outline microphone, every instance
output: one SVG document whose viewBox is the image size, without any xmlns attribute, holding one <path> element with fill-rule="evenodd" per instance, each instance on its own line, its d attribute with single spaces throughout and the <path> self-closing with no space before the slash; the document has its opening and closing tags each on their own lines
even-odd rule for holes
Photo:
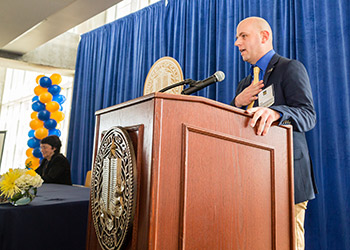
<svg viewBox="0 0 350 250">
<path fill-rule="evenodd" d="M 225 79 L 225 75 L 224 72 L 220 71 L 217 71 L 211 76 L 204 80 L 200 81 L 198 81 L 190 86 L 190 87 L 182 91 L 181 94 L 189 95 L 212 84 L 212 83 L 219 82 L 223 81 Z"/>
</svg>

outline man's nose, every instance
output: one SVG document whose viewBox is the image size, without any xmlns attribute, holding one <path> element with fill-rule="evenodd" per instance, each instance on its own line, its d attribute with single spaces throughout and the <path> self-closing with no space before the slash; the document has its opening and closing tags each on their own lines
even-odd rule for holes
<svg viewBox="0 0 350 250">
<path fill-rule="evenodd" d="M 239 37 L 238 40 L 237 38 L 234 44 L 234 45 L 238 47 L 240 44 L 240 42 Z"/>
</svg>

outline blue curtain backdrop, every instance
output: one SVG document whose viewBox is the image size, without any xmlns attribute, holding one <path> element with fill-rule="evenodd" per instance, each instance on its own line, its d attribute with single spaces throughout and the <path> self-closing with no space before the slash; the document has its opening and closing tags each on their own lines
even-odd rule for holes
<svg viewBox="0 0 350 250">
<path fill-rule="evenodd" d="M 350 59 L 350 1 L 332 0 L 291 1 L 287 0 L 169 0 L 167 5 L 162 1 L 135 13 L 83 35 L 78 50 L 67 156 L 71 162 L 73 183 L 83 184 L 86 173 L 91 167 L 95 117 L 94 111 L 141 96 L 143 92 L 143 85 L 148 72 L 154 62 L 162 56 L 171 56 L 178 60 L 184 72 L 184 77 L 197 80 L 206 78 L 218 70 L 225 71 L 226 80 L 199 91 L 195 94 L 229 104 L 234 95 L 237 84 L 248 72 L 249 65 L 242 61 L 238 49 L 234 47 L 236 25 L 244 18 L 250 16 L 261 16 L 269 22 L 274 32 L 274 48 L 281 55 L 300 60 L 307 68 L 310 78 L 317 115 L 317 125 L 313 130 L 307 133 L 307 137 L 314 165 L 319 192 L 316 199 L 309 203 L 306 219 L 306 239 L 307 249 L 321 250 L 325 249 L 334 250 L 350 249 L 350 189 L 348 183 L 350 179 L 350 101 L 349 97 Z"/>
</svg>

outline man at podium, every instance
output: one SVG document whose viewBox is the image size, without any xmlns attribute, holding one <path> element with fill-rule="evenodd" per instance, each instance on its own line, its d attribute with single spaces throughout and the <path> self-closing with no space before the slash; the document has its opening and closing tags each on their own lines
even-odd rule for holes
<svg viewBox="0 0 350 250">
<path fill-rule="evenodd" d="M 242 80 L 237 87 L 236 95 L 231 104 L 239 108 L 246 109 L 247 113 L 254 114 L 249 125 L 255 128 L 257 134 L 262 136 L 267 134 L 271 125 L 274 121 L 278 121 L 280 125 L 289 124 L 293 125 L 294 178 L 296 233 L 296 249 L 304 249 L 304 224 L 305 212 L 308 200 L 314 199 L 317 192 L 311 161 L 305 136 L 305 132 L 311 130 L 315 125 L 316 119 L 310 83 L 305 67 L 298 61 L 285 58 L 277 54 L 273 49 L 271 28 L 267 21 L 258 17 L 250 17 L 245 19 L 238 24 L 235 44 L 238 48 L 244 61 L 250 63 L 252 73 Z"/>
</svg>

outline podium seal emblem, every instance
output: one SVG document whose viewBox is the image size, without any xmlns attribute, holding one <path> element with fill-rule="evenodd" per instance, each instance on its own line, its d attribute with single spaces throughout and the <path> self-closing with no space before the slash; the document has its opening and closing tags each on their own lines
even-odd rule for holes
<svg viewBox="0 0 350 250">
<path fill-rule="evenodd" d="M 91 208 L 92 218 L 97 238 L 100 244 L 101 248 L 105 250 L 120 249 L 127 244 L 128 238 L 132 231 L 132 225 L 136 204 L 136 181 L 137 177 L 136 168 L 136 160 L 134 151 L 131 140 L 127 132 L 122 127 L 113 127 L 105 133 L 101 141 L 95 161 L 92 175 L 91 196 Z"/>
</svg>

